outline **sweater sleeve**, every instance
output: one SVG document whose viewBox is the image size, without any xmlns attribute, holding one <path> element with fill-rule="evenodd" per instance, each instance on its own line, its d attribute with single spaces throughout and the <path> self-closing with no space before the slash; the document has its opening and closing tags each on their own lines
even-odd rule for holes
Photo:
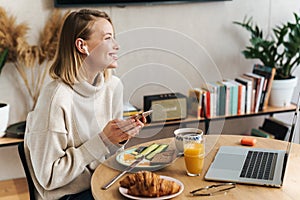
<svg viewBox="0 0 300 200">
<path fill-rule="evenodd" d="M 43 110 L 35 110 L 35 115 L 30 114 L 27 119 L 27 127 L 25 144 L 28 146 L 31 165 L 37 180 L 41 186 L 47 190 L 52 190 L 66 185 L 76 179 L 86 180 L 90 178 L 91 173 L 87 165 L 96 160 L 104 160 L 105 156 L 110 152 L 97 134 L 78 146 L 68 143 L 71 141 L 69 137 L 74 137 L 67 130 L 66 116 L 62 108 L 52 108 L 48 117 Z"/>
<path fill-rule="evenodd" d="M 114 76 L 112 76 L 112 81 L 114 86 L 112 100 L 113 109 L 112 112 L 112 119 L 122 119 L 123 117 L 123 85 L 120 79 Z M 110 153 L 110 154 L 105 157 L 108 157 L 120 151 L 124 150 L 124 146 L 126 145 L 128 141 L 127 141 L 124 143 L 120 143 L 119 145 L 115 145 L 110 142 L 105 136 L 102 132 L 100 135 L 100 136 L 102 140 L 108 149 Z"/>
</svg>

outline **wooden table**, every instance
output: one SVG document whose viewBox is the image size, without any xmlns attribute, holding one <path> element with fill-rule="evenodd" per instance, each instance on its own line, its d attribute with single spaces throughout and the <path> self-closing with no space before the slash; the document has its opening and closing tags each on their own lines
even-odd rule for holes
<svg viewBox="0 0 300 200">
<path fill-rule="evenodd" d="M 7 137 L 3 136 L 5 137 L 0 138 L 0 147 L 7 146 L 17 145 L 25 139 L 19 138 L 13 138 Z"/>
<path fill-rule="evenodd" d="M 231 190 L 225 194 L 220 194 L 210 197 L 194 197 L 190 196 L 189 192 L 195 189 L 216 183 L 217 182 L 205 181 L 203 177 L 212 161 L 219 147 L 224 145 L 235 146 L 240 145 L 241 136 L 224 135 L 218 136 L 207 135 L 206 140 L 207 150 L 205 159 L 204 172 L 200 177 L 190 177 L 186 175 L 184 161 L 185 158 L 181 157 L 176 160 L 170 165 L 155 172 L 160 175 L 170 176 L 179 180 L 184 184 L 184 191 L 174 199 L 207 199 L 211 200 L 220 199 L 241 200 L 239 199 L 256 200 L 260 199 L 267 200 L 271 199 L 292 200 L 300 199 L 300 191 L 299 187 L 300 183 L 300 144 L 292 144 L 291 152 L 288 163 L 283 186 L 280 188 L 272 188 L 261 186 L 257 186 L 237 184 L 236 188 Z M 111 168 L 104 164 L 102 164 L 97 167 L 92 177 L 91 184 L 93 194 L 95 199 L 127 199 L 121 195 L 118 190 L 119 185 L 117 182 L 107 190 L 102 190 L 101 187 L 119 173 L 119 171 Z M 287 146 L 286 142 L 278 140 L 262 138 L 258 138 L 255 147 L 259 147 L 285 150 Z M 168 143 L 173 141 L 173 138 L 168 138 L 166 139 L 154 141 L 160 143 Z"/>
</svg>

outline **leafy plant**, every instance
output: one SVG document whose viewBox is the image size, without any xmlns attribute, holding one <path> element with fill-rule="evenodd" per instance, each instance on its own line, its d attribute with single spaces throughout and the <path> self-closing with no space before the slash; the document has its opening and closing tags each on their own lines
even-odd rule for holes
<svg viewBox="0 0 300 200">
<path fill-rule="evenodd" d="M 292 74 L 295 69 L 300 63 L 300 18 L 295 12 L 294 15 L 295 23 L 288 22 L 272 29 L 273 36 L 269 37 L 264 37 L 262 29 L 256 25 L 253 24 L 252 17 L 250 18 L 245 17 L 244 22 L 239 22 L 235 21 L 233 23 L 241 26 L 251 33 L 250 41 L 250 45 L 245 48 L 242 52 L 246 59 L 258 59 L 266 66 L 276 67 L 275 79 L 286 79 L 294 77 Z"/>
</svg>

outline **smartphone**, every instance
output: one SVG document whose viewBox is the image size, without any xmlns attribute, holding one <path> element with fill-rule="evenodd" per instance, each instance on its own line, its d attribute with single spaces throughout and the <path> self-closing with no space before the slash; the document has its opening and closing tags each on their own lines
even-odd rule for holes
<svg viewBox="0 0 300 200">
<path fill-rule="evenodd" d="M 136 115 L 135 118 L 136 119 L 141 119 L 143 116 L 146 117 L 153 113 L 153 110 L 148 110 L 150 111 L 146 111 Z"/>
</svg>

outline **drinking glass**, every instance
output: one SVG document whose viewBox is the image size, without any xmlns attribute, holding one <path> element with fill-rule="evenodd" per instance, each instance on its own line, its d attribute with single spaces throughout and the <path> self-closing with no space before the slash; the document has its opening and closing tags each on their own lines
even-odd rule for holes
<svg viewBox="0 0 300 200">
<path fill-rule="evenodd" d="M 195 134 L 197 133 L 191 133 L 193 134 L 188 134 L 183 137 L 184 155 L 186 170 L 188 176 L 200 176 L 203 170 L 205 152 L 204 145 L 204 140 L 203 135 Z"/>
</svg>

